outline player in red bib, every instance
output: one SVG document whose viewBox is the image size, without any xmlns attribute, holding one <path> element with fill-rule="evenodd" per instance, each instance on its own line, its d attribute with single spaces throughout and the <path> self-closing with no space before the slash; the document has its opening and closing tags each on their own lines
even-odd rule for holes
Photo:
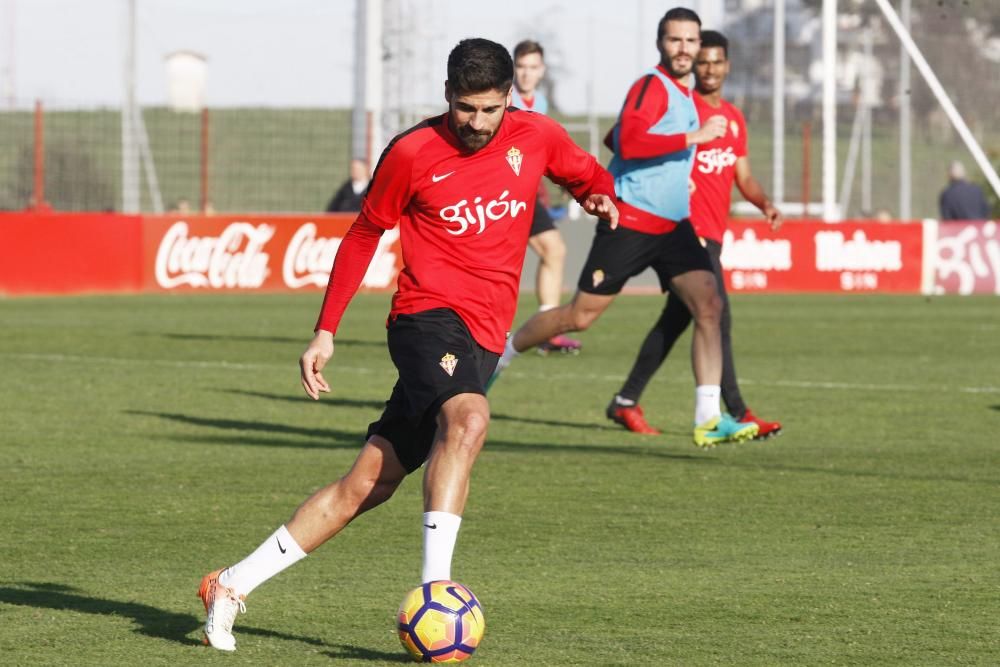
<svg viewBox="0 0 1000 667">
<path fill-rule="evenodd" d="M 744 197 L 759 209 L 775 230 L 781 226 L 782 218 L 750 171 L 745 120 L 739 109 L 722 98 L 722 88 L 729 71 L 728 40 L 717 31 L 701 31 L 701 46 L 693 66 L 697 77 L 695 106 L 702 121 L 719 114 L 726 118 L 729 131 L 723 136 L 698 146 L 692 171 L 691 222 L 708 250 L 723 302 L 721 325 L 723 357 L 722 397 L 730 414 L 739 422 L 755 422 L 759 428 L 755 440 L 779 434 L 782 424 L 758 419 L 744 403 L 736 377 L 731 340 L 731 315 L 720 260 L 729 214 L 732 187 L 734 180 Z M 638 402 L 642 392 L 679 337 L 691 322 L 691 314 L 680 299 L 671 294 L 659 319 L 642 344 L 638 357 L 625 383 L 612 402 L 617 408 L 614 417 L 609 406 L 608 417 L 635 432 L 653 434 L 660 432 L 647 423 Z"/>
<path fill-rule="evenodd" d="M 358 289 L 383 232 L 399 224 L 404 265 L 387 324 L 388 349 L 400 375 L 380 419 L 369 426 L 366 441 L 348 473 L 306 500 L 290 519 L 243 561 L 204 576 L 199 592 L 207 611 L 206 642 L 219 649 L 234 651 L 233 622 L 251 591 L 339 533 L 354 518 L 388 499 L 405 477 L 424 464 L 424 550 L 422 582 L 451 578 L 452 555 L 467 496 L 471 468 L 484 443 L 490 413 L 483 386 L 495 367 L 515 313 L 519 283 L 539 182 L 543 175 L 568 189 L 587 211 L 617 224 L 613 180 L 594 158 L 575 145 L 560 125 L 542 115 L 509 109 L 513 71 L 511 56 L 503 46 L 481 38 L 461 41 L 449 55 L 445 95 L 450 111 L 423 122 L 396 137 L 385 150 L 373 176 L 360 213 L 339 247 L 313 340 L 300 359 L 302 386 L 313 400 L 331 389 L 321 372 L 333 355 L 335 334 L 345 308 Z"/>
</svg>

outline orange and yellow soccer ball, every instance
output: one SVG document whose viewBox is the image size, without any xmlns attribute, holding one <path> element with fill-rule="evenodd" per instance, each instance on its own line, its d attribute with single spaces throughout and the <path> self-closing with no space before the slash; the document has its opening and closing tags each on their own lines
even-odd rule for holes
<svg viewBox="0 0 1000 667">
<path fill-rule="evenodd" d="M 460 662 L 469 658 L 475 651 L 482 639 L 485 629 L 485 621 L 482 608 L 476 596 L 465 586 L 457 582 L 444 580 L 426 583 L 410 591 L 402 601 L 397 614 L 398 635 L 402 644 L 416 661 L 442 663 Z"/>
</svg>

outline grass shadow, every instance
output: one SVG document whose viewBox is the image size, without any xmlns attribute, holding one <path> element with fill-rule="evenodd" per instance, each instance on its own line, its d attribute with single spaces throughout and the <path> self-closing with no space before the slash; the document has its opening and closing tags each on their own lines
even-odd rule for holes
<svg viewBox="0 0 1000 667">
<path fill-rule="evenodd" d="M 622 426 L 597 423 L 599 424 L 588 421 L 572 421 L 545 419 L 515 416 L 502 413 L 491 413 L 490 419 L 493 420 L 547 426 L 585 429 L 589 431 L 623 431 Z"/>
<path fill-rule="evenodd" d="M 264 399 L 297 403 L 306 402 L 314 402 L 303 393 L 289 394 L 285 395 L 234 389 L 217 390 L 224 393 Z M 385 406 L 385 400 L 364 400 L 335 397 L 324 395 L 320 403 L 334 407 L 343 407 L 360 408 L 382 410 Z"/>
<path fill-rule="evenodd" d="M 129 618 L 137 624 L 136 632 L 141 635 L 170 641 L 189 646 L 201 646 L 200 639 L 189 636 L 201 628 L 202 620 L 193 614 L 174 612 L 139 602 L 116 600 L 86 595 L 76 588 L 63 584 L 48 582 L 17 582 L 12 586 L 0 586 L 0 603 L 42 609 L 68 611 L 120 618 Z M 242 626 L 238 629 L 240 634 L 294 641 L 327 648 L 339 648 L 316 638 L 299 636 L 260 628 Z M 375 658 L 383 659 L 378 652 L 368 651 Z M 364 657 L 365 650 L 357 649 L 359 656 Z"/>
<path fill-rule="evenodd" d="M 126 410 L 126 414 L 155 417 L 184 424 L 200 427 L 229 431 L 265 432 L 270 434 L 300 436 L 310 438 L 332 439 L 336 441 L 348 441 L 356 443 L 363 437 L 363 431 L 347 431 L 335 429 L 327 429 L 307 428 L 284 424 L 270 423 L 266 422 L 204 417 L 173 413 L 166 413 L 132 410 Z"/>
<path fill-rule="evenodd" d="M 240 446 L 291 447 L 305 449 L 339 449 L 359 447 L 364 437 L 362 428 L 355 431 L 308 428 L 268 422 L 199 417 L 174 413 L 163 413 L 129 410 L 127 414 L 156 417 L 184 424 L 226 431 L 261 432 L 271 434 L 280 438 L 265 438 L 242 435 L 156 435 L 157 439 L 181 442 Z M 662 448 L 647 446 L 654 443 L 637 441 L 635 445 L 541 444 L 494 439 L 487 439 L 486 451 L 517 452 L 560 452 L 599 453 L 623 455 L 653 456 L 678 460 L 713 462 L 713 459 L 698 455 L 675 453 Z"/>
<path fill-rule="evenodd" d="M 336 646 L 337 650 L 331 651 L 323 651 L 324 655 L 337 660 L 362 660 L 386 662 L 396 662 L 410 664 L 414 662 L 412 658 L 402 652 L 396 652 L 390 653 L 344 644 Z"/>
<path fill-rule="evenodd" d="M 512 422 L 545 426 L 576 428 L 589 430 L 622 431 L 621 426 L 605 424 L 596 424 L 592 422 L 543 419 L 515 416 L 502 413 L 491 413 L 491 420 Z M 320 402 L 331 407 L 344 407 L 382 410 L 385 406 L 385 400 L 362 400 L 324 395 Z M 277 394 L 236 389 L 217 390 L 229 394 L 272 400 L 298 403 L 311 400 L 303 394 Z"/>
<path fill-rule="evenodd" d="M 721 465 L 750 470 L 770 470 L 795 473 L 820 474 L 841 477 L 904 479 L 916 481 L 969 483 L 973 484 L 996 485 L 996 480 L 983 480 L 943 475 L 921 475 L 841 468 L 827 468 L 723 459 L 704 452 L 686 454 L 667 448 L 661 439 L 632 436 L 622 433 L 633 442 L 617 445 L 525 442 L 488 438 L 484 452 L 536 453 L 569 452 L 650 457 L 712 465 Z M 157 439 L 198 444 L 314 449 L 343 449 L 360 447 L 364 436 L 360 428 L 356 431 L 307 428 L 264 422 L 206 418 L 167 413 L 128 411 L 133 414 L 158 417 L 186 424 L 223 430 L 262 432 L 284 437 L 255 438 L 244 435 L 157 435 Z M 743 444 L 734 446 L 741 448 L 767 446 L 760 444 Z M 734 445 L 724 445 L 719 450 L 720 455 Z M 679 441 L 686 441 L 686 432 L 677 435 Z"/>
<path fill-rule="evenodd" d="M 156 332 L 140 332 L 139 335 L 160 337 L 173 340 L 209 342 L 232 342 L 236 341 L 243 342 L 292 343 L 302 344 L 303 350 L 310 340 L 304 337 L 269 336 L 228 334 L 224 335 L 215 334 L 164 333 Z M 335 341 L 337 346 L 358 347 L 387 348 L 386 340 L 377 341 L 356 339 L 343 339 L 339 338 Z"/>
</svg>

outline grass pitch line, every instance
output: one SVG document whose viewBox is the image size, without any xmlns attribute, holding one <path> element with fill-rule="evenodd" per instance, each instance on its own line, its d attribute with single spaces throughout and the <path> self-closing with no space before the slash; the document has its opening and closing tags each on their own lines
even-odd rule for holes
<svg viewBox="0 0 1000 667">
<path fill-rule="evenodd" d="M 843 390 L 929 392 L 951 391 L 982 394 L 1000 394 L 1000 387 L 993 386 L 973 387 L 952 387 L 936 385 L 856 383 L 821 381 L 806 381 L 786 380 L 764 381 L 747 379 L 740 377 L 739 384 L 810 389 L 828 389 Z M 580 373 L 540 374 L 506 370 L 504 376 L 537 381 L 545 380 L 573 382 L 578 381 L 600 381 L 621 382 L 625 375 L 609 375 Z M 670 382 L 680 382 L 680 380 L 666 380 Z M 689 382 L 690 378 L 685 378 L 683 382 Z"/>
<path fill-rule="evenodd" d="M 151 366 L 182 368 L 240 370 L 288 369 L 291 363 L 247 363 L 243 362 L 121 358 L 96 356 L 32 353 L 0 353 L 0 357 L 30 361 L 130 366 Z M 952 387 L 936 385 L 892 384 L 785 380 L 763 381 L 740 378 L 740 384 L 809 389 L 817 389 L 904 392 L 929 392 L 952 391 L 975 394 L 1000 394 L 1000 387 L 991 386 L 971 387 Z M 521 379 L 575 382 L 580 381 L 620 381 L 623 376 L 581 373 L 541 374 L 507 370 L 505 376 Z M 336 372 L 345 372 L 365 375 L 379 373 L 391 374 L 392 369 L 374 369 L 367 367 L 336 364 L 331 368 Z"/>
<path fill-rule="evenodd" d="M 153 359 L 119 358 L 98 356 L 70 355 L 58 353 L 0 353 L 0 357 L 28 361 L 127 366 L 153 366 L 173 368 L 220 369 L 229 370 L 253 370 L 276 369 L 288 370 L 295 367 L 294 360 L 288 363 L 258 363 L 232 362 L 223 360 L 210 361 Z M 345 371 L 360 374 L 372 374 L 380 371 L 365 367 L 354 367 L 343 365 L 333 365 L 334 371 Z"/>
</svg>

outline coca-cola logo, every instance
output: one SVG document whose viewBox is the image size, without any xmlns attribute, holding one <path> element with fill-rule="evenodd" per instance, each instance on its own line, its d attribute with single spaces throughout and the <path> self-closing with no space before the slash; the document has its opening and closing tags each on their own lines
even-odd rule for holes
<svg viewBox="0 0 1000 667">
<path fill-rule="evenodd" d="M 471 228 L 476 229 L 475 234 L 482 234 L 490 222 L 496 222 L 506 217 L 515 218 L 527 208 L 527 203 L 513 199 L 507 202 L 509 191 L 505 190 L 496 198 L 484 204 L 482 196 L 476 196 L 471 203 L 465 198 L 452 205 L 442 208 L 439 213 L 441 220 L 457 225 L 456 229 L 446 228 L 447 232 L 453 235 L 462 235 Z"/>
<path fill-rule="evenodd" d="M 319 237 L 316 223 L 306 222 L 295 232 L 285 252 L 282 271 L 283 280 L 288 287 L 295 289 L 310 286 L 325 287 L 328 282 L 333 263 L 342 241 L 341 237 Z M 399 239 L 399 231 L 397 227 L 383 233 L 377 249 L 362 283 L 363 287 L 376 288 L 384 288 L 391 284 L 396 274 L 396 255 L 390 248 Z"/>
<path fill-rule="evenodd" d="M 168 289 L 184 285 L 199 288 L 259 288 L 267 278 L 269 257 L 263 248 L 275 233 L 275 227 L 265 224 L 255 225 L 245 222 L 232 222 L 216 237 L 208 236 L 198 237 L 189 235 L 189 227 L 186 221 L 178 221 L 169 228 L 160 242 L 155 261 L 155 279 L 160 287 Z"/>
<path fill-rule="evenodd" d="M 715 148 L 699 151 L 696 155 L 697 167 L 700 172 L 706 174 L 721 174 L 723 170 L 734 165 L 738 159 L 731 146 L 724 149 Z"/>
</svg>

